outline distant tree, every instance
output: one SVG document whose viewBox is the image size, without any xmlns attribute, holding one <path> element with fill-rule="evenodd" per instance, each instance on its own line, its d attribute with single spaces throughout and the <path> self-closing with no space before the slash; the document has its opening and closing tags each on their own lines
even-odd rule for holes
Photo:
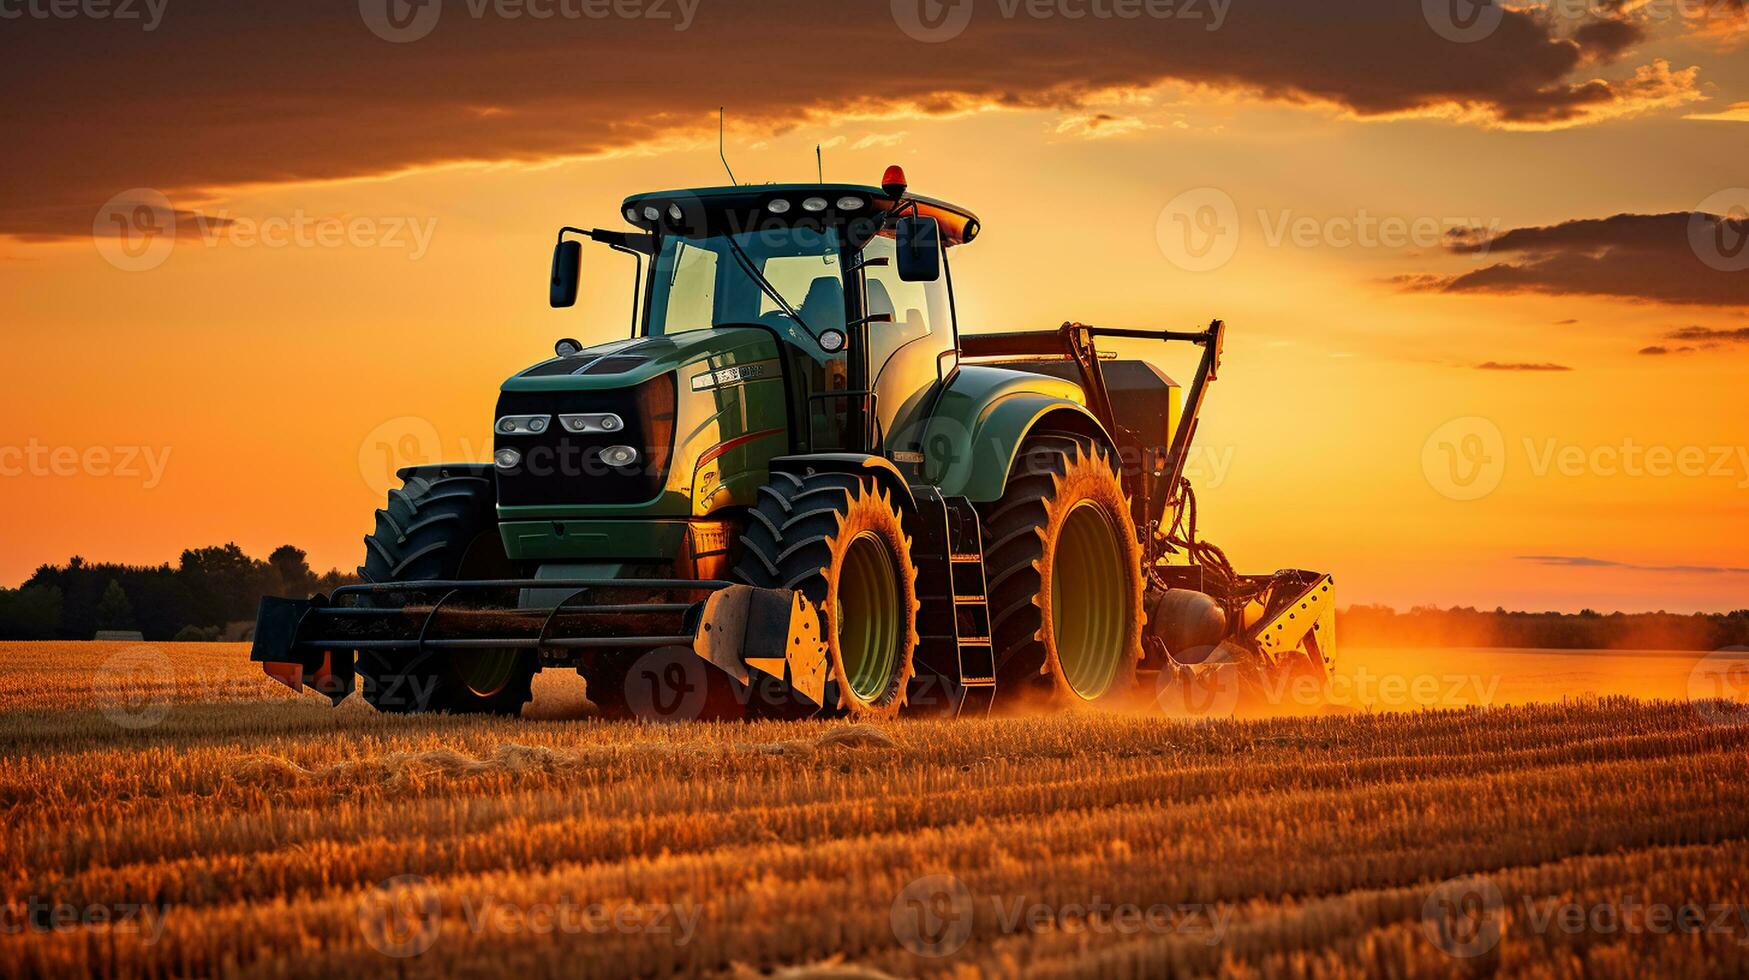
<svg viewBox="0 0 1749 980">
<path fill-rule="evenodd" d="M 182 554 L 176 576 L 188 586 L 193 602 L 190 624 L 203 626 L 222 626 L 228 622 L 252 617 L 260 596 L 270 593 L 277 584 L 267 563 L 248 557 L 235 542 L 220 546 L 186 550 Z"/>
<path fill-rule="evenodd" d="M 287 596 L 302 597 L 317 591 L 317 578 L 308 564 L 306 552 L 288 544 L 275 549 L 268 558 L 268 563 L 278 575 L 280 582 L 280 591 Z"/>
<path fill-rule="evenodd" d="M 216 634 L 231 622 L 252 620 L 261 595 L 304 596 L 316 591 L 327 592 L 357 580 L 334 569 L 318 577 L 309 567 L 304 551 L 288 545 L 275 550 L 266 561 L 250 558 L 235 544 L 186 550 L 177 565 L 139 566 L 90 562 L 76 555 L 64 565 L 41 565 L 18 590 L 0 589 L 0 639 L 89 639 L 98 629 L 138 629 L 149 640 L 169 640 L 191 625 Z"/>
<path fill-rule="evenodd" d="M 59 588 L 47 585 L 33 584 L 16 590 L 0 588 L 0 638 L 15 639 L 51 639 L 58 636 L 63 608 L 63 594 Z"/>
<path fill-rule="evenodd" d="M 119 581 L 112 578 L 108 583 L 96 607 L 96 616 L 99 628 L 106 630 L 130 630 L 135 628 L 132 604 Z"/>
</svg>

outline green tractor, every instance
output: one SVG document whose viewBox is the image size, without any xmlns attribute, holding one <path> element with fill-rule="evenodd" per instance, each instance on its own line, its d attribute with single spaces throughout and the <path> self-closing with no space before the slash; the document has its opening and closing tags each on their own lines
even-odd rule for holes
<svg viewBox="0 0 1749 980">
<path fill-rule="evenodd" d="M 575 669 L 605 716 L 655 718 L 946 715 L 999 708 L 1121 704 L 1165 692 L 1192 703 L 1216 687 L 1329 671 L 1334 653 L 1332 582 L 1317 572 L 1238 575 L 1215 547 L 1196 539 L 1194 498 L 1183 474 L 1199 408 L 1220 361 L 1223 324 L 1192 331 L 1108 329 L 1077 324 L 1023 333 L 965 333 L 956 317 L 949 253 L 977 238 L 981 224 L 966 208 L 911 194 L 897 166 L 879 184 L 744 185 L 633 195 L 622 206 L 631 230 L 560 229 L 550 278 L 553 307 L 575 304 L 585 238 L 634 257 L 637 268 L 632 337 L 590 346 L 562 339 L 554 355 L 505 381 L 496 407 L 494 461 L 405 468 L 367 539 L 360 584 L 306 598 L 263 599 L 251 658 L 295 690 L 308 686 L 338 701 L 356 689 L 381 711 L 516 714 L 531 697 L 532 675 L 544 668 Z M 1145 361 L 1107 359 L 1094 346 L 1099 336 L 1199 344 L 1202 360 L 1187 393 Z"/>
</svg>

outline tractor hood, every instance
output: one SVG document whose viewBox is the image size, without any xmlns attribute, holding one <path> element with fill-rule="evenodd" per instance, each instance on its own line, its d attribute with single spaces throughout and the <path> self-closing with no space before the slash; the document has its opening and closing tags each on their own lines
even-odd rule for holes
<svg viewBox="0 0 1749 980">
<path fill-rule="evenodd" d="M 493 426 L 499 512 L 502 519 L 536 518 L 535 530 L 521 529 L 505 540 L 514 557 L 578 552 L 583 542 L 524 542 L 526 535 L 556 535 L 551 518 L 687 517 L 693 510 L 694 476 L 702 455 L 753 430 L 762 436 L 787 433 L 787 405 L 779 339 L 758 325 L 712 328 L 610 342 L 542 362 L 506 380 L 498 397 Z M 720 450 L 711 489 L 728 484 L 742 458 Z"/>
<path fill-rule="evenodd" d="M 776 356 L 776 344 L 770 333 L 757 327 L 725 327 L 686 331 L 677 334 L 624 339 L 595 345 L 571 355 L 551 358 L 514 375 L 503 384 L 503 391 L 572 391 L 630 387 L 696 362 L 711 360 L 711 367 L 725 367 L 747 360 Z"/>
</svg>

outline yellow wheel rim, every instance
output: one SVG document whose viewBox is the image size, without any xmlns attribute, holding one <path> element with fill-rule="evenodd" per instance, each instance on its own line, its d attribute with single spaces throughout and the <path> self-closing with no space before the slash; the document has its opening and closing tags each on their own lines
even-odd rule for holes
<svg viewBox="0 0 1749 980">
<path fill-rule="evenodd" d="M 867 703 L 882 698 L 890 686 L 899 658 L 900 601 L 896 567 L 884 541 L 873 533 L 864 531 L 853 538 L 841 561 L 835 610 L 839 646 L 848 685 L 856 698 Z"/>
<path fill-rule="evenodd" d="M 1084 499 L 1069 511 L 1058 537 L 1051 568 L 1051 601 L 1052 635 L 1063 678 L 1076 697 L 1093 701 L 1106 693 L 1114 683 L 1124 655 L 1128 620 L 1127 592 L 1129 576 L 1112 521 L 1100 505 Z"/>
</svg>

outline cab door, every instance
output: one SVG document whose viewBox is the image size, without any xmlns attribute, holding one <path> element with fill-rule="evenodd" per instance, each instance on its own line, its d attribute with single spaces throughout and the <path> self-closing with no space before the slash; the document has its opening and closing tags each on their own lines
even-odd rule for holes
<svg viewBox="0 0 1749 980">
<path fill-rule="evenodd" d="M 923 424 L 940 382 L 955 363 L 956 345 L 945 260 L 937 279 L 929 282 L 904 282 L 897 272 L 895 240 L 885 234 L 876 236 L 865 249 L 863 271 L 867 316 L 891 315 L 891 322 L 871 322 L 868 327 L 869 362 L 875 397 L 874 407 L 878 452 L 905 460 L 906 454 L 920 453 Z M 886 258 L 886 264 L 867 264 L 868 259 Z"/>
</svg>

